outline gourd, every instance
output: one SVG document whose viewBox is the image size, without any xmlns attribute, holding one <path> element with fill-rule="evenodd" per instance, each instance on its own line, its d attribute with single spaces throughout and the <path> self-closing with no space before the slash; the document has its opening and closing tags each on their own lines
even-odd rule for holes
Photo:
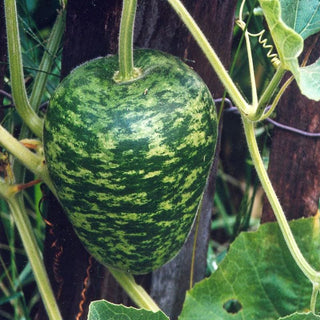
<svg viewBox="0 0 320 320">
<path fill-rule="evenodd" d="M 134 50 L 134 63 L 141 71 L 139 77 L 131 81 L 118 83 L 114 81 L 114 74 L 119 69 L 118 56 L 114 55 L 92 60 L 76 68 L 59 85 L 50 101 L 44 124 L 44 150 L 50 176 L 59 199 L 78 236 L 86 248 L 97 260 L 105 265 L 134 274 L 144 274 L 159 267 L 174 257 L 182 246 L 192 226 L 200 202 L 214 154 L 217 137 L 217 120 L 214 102 L 207 87 L 198 75 L 178 58 L 156 50 Z"/>
</svg>

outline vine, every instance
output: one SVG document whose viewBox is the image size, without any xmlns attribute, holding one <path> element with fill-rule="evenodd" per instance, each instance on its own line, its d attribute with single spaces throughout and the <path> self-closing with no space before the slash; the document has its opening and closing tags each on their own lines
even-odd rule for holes
<svg viewBox="0 0 320 320">
<path fill-rule="evenodd" d="M 0 196 L 6 200 L 8 204 L 27 254 L 32 268 L 34 272 L 34 276 L 38 286 L 41 295 L 50 320 L 62 320 L 60 312 L 53 294 L 49 280 L 47 276 L 40 251 L 29 220 L 26 211 L 22 194 L 15 186 L 0 182 Z"/>
<path fill-rule="evenodd" d="M 248 33 L 242 22 L 241 24 L 245 31 L 246 43 L 247 47 L 250 75 L 252 86 L 252 93 L 253 101 L 251 105 L 243 104 L 243 98 L 239 99 L 238 92 L 234 90 L 233 86 L 228 83 L 229 77 L 218 57 L 213 53 L 214 51 L 204 38 L 203 34 L 193 19 L 184 7 L 180 0 L 168 0 L 168 1 L 192 34 L 207 57 L 218 76 L 241 113 L 248 147 L 256 170 L 260 179 L 261 183 L 273 210 L 288 248 L 294 260 L 301 270 L 313 285 L 313 291 L 310 304 L 310 308 L 314 312 L 316 298 L 320 281 L 320 273 L 313 269 L 303 256 L 296 242 L 278 199 L 275 193 L 266 171 L 259 152 L 254 131 L 254 125 L 253 121 L 259 120 L 264 112 L 267 103 L 272 97 L 275 91 L 284 75 L 285 71 L 280 62 L 276 64 L 277 69 L 271 81 L 259 101 L 257 100 L 253 64 L 251 56 L 251 48 Z M 245 0 L 243 0 L 242 7 L 243 7 Z"/>
<path fill-rule="evenodd" d="M 5 0 L 5 11 L 7 34 L 9 66 L 11 77 L 12 94 L 16 109 L 24 122 L 35 135 L 40 138 L 42 137 L 42 128 L 43 124 L 42 121 L 32 108 L 28 99 L 24 82 L 24 78 L 20 45 L 20 39 L 18 27 L 17 12 L 16 4 L 15 0 Z"/>
<path fill-rule="evenodd" d="M 137 5 L 137 0 L 124 0 L 123 4 L 119 36 L 119 71 L 116 72 L 113 79 L 117 82 L 124 82 L 131 81 L 139 77 L 141 73 L 140 69 L 134 67 L 133 54 L 133 34 L 135 18 L 136 11 Z"/>
<path fill-rule="evenodd" d="M 249 33 L 242 17 L 244 2 L 242 2 L 238 24 L 244 33 L 248 60 L 251 83 L 252 103 L 248 104 L 223 66 L 215 52 L 202 32 L 180 0 L 167 0 L 189 30 L 206 56 L 234 103 L 240 111 L 249 150 L 256 170 L 278 222 L 283 236 L 291 254 L 296 263 L 312 284 L 312 293 L 310 301 L 310 308 L 314 312 L 320 284 L 320 273 L 310 266 L 299 249 L 270 181 L 262 161 L 254 132 L 255 122 L 264 120 L 273 112 L 281 96 L 289 84 L 291 79 L 283 85 L 279 92 L 275 96 L 275 91 L 284 75 L 285 71 L 278 57 L 273 51 L 273 46 L 268 44 L 264 37 L 265 29 L 256 34 Z M 45 75 L 36 78 L 36 88 L 28 100 L 24 83 L 15 0 L 5 0 L 5 8 L 8 37 L 9 64 L 11 77 L 13 102 L 23 121 L 40 140 L 42 136 L 42 120 L 34 110 L 39 106 L 45 84 L 47 80 Z M 29 221 L 26 215 L 21 192 L 21 185 L 14 184 L 12 177 L 9 183 L 0 179 L 0 196 L 7 201 L 12 213 L 33 269 L 36 281 L 50 319 L 60 320 L 61 316 L 46 274 L 41 255 Z M 124 0 L 121 21 L 119 44 L 119 70 L 114 77 L 115 81 L 120 82 L 130 81 L 137 78 L 142 71 L 134 67 L 133 54 L 133 30 L 137 0 Z M 14 138 L 4 127 L 0 125 L 0 144 L 47 185 L 54 192 L 54 188 L 48 174 L 46 165 L 42 154 L 28 150 L 28 145 Z M 257 92 L 250 40 L 252 36 L 257 37 L 263 48 L 268 49 L 267 56 L 276 69 L 273 77 L 268 86 L 259 99 Z M 112 274 L 123 287 L 138 306 L 155 312 L 160 309 L 143 288 L 137 285 L 132 275 L 109 268 Z M 53 52 L 61 40 L 63 29 L 63 22 L 59 22 L 53 30 L 51 39 L 49 43 L 48 52 Z M 52 54 L 45 55 L 41 69 L 51 69 L 53 60 Z M 85 294 L 89 273 L 88 268 L 83 294 Z M 59 21 L 65 19 L 64 12 L 59 15 Z M 271 107 L 266 109 L 267 104 L 273 98 Z M 83 313 L 81 304 L 78 318 Z M 30 184 L 21 184 L 28 188 Z M 8 170 L 7 175 L 12 175 Z M 34 183 L 41 181 L 37 179 Z"/>
<path fill-rule="evenodd" d="M 23 140 L 19 141 L 14 137 L 0 124 L 0 144 L 22 164 L 21 170 L 16 170 L 15 175 L 8 181 L 0 179 L 0 197 L 6 201 L 13 217 L 32 268 L 37 285 L 49 318 L 51 320 L 58 320 L 62 318 L 49 281 L 42 258 L 24 203 L 23 195 L 21 190 L 35 184 L 42 180 L 54 191 L 41 150 L 41 144 L 39 140 Z M 24 79 L 22 64 L 20 40 L 19 36 L 16 4 L 14 0 L 5 0 L 5 14 L 7 33 L 9 64 L 9 69 L 11 77 L 12 96 L 15 107 L 24 122 L 21 131 L 20 136 L 24 138 L 27 136 L 28 129 L 39 138 L 42 139 L 42 119 L 37 115 L 35 110 L 38 106 L 47 80 L 46 74 L 50 71 L 53 62 L 53 58 L 58 49 L 64 28 L 65 11 L 61 11 L 59 14 L 48 42 L 47 50 L 40 65 L 42 74 L 38 74 L 35 80 L 36 86 L 32 92 L 31 104 L 27 96 Z M 37 179 L 28 183 L 15 184 L 15 180 L 24 180 L 24 175 L 25 167 L 36 175 Z M 37 152 L 29 150 L 29 146 Z"/>
</svg>

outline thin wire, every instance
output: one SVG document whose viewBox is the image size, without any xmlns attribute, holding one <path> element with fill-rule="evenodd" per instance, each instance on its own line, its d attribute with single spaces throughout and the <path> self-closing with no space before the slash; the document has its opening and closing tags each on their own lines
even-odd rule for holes
<svg viewBox="0 0 320 320">
<path fill-rule="evenodd" d="M 12 95 L 7 92 L 3 90 L 0 90 L 0 95 L 2 95 L 12 101 L 13 101 Z"/>
<path fill-rule="evenodd" d="M 320 137 L 320 133 L 315 133 L 309 132 L 292 127 L 278 122 L 270 118 L 266 118 L 265 120 L 275 126 L 281 129 L 295 133 L 307 137 L 315 138 L 319 138 Z M 226 98 L 225 97 L 224 102 L 229 105 L 229 108 L 225 108 L 223 112 L 228 112 L 238 114 L 240 114 L 237 108 L 238 107 L 233 106 L 233 105 L 230 99 Z M 218 98 L 220 99 L 215 99 L 215 102 L 218 103 L 222 102 L 223 98 Z M 270 107 L 269 105 L 266 109 L 266 112 Z"/>
<path fill-rule="evenodd" d="M 279 128 L 295 133 L 308 137 L 311 137 L 316 138 L 320 137 L 320 133 L 313 133 L 302 130 L 292 127 L 282 124 L 272 119 L 268 118 L 266 120 L 270 123 L 274 125 Z"/>
</svg>

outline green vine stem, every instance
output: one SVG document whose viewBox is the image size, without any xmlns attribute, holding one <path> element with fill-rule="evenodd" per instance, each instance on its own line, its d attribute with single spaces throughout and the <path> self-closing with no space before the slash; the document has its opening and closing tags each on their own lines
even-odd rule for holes
<svg viewBox="0 0 320 320">
<path fill-rule="evenodd" d="M 56 195 L 55 189 L 49 177 L 47 167 L 44 163 L 42 157 L 32 152 L 24 146 L 0 125 L 0 144 L 2 145 L 12 154 L 18 159 L 31 171 L 37 176 L 41 177 L 53 193 Z M 110 268 L 110 272 L 137 305 L 142 308 L 153 311 L 159 311 L 160 309 L 152 299 L 141 286 L 137 285 L 132 275 L 126 273 L 122 271 L 115 270 Z M 13 190 L 6 185 L 0 184 L 0 195 L 8 201 L 8 203 L 11 198 Z M 23 217 L 20 212 L 19 219 Z M 33 258 L 28 255 L 29 258 Z"/>
<path fill-rule="evenodd" d="M 276 195 L 261 158 L 259 150 L 255 136 L 254 127 L 254 123 L 242 116 L 243 125 L 250 154 L 261 183 L 269 201 L 278 222 L 279 226 L 289 250 L 292 256 L 296 263 L 309 280 L 314 284 L 320 284 L 320 273 L 313 269 L 303 256 L 296 242 L 286 218 L 282 208 Z"/>
<path fill-rule="evenodd" d="M 246 102 L 242 95 L 236 86 L 228 73 L 221 62 L 219 58 L 201 30 L 200 29 L 192 17 L 183 5 L 180 0 L 167 0 L 184 23 L 206 56 L 211 65 L 233 101 L 235 102 L 239 109 L 241 113 L 248 117 L 254 116 L 254 108 Z"/>
<path fill-rule="evenodd" d="M 287 89 L 294 79 L 294 77 L 292 76 L 288 79 L 287 79 L 280 89 L 278 93 L 276 95 L 272 103 L 270 108 L 267 112 L 262 114 L 262 115 L 259 119 L 259 121 L 265 120 L 265 119 L 269 118 L 275 109 L 280 100 L 280 99 L 285 91 Z"/>
<path fill-rule="evenodd" d="M 116 72 L 114 76 L 114 81 L 119 82 L 117 83 L 131 81 L 139 77 L 141 70 L 134 67 L 133 54 L 133 36 L 135 17 L 137 5 L 137 0 L 123 0 L 122 14 L 121 19 L 119 37 L 119 71 Z M 114 277 L 131 298 L 139 307 L 156 312 L 160 310 L 158 306 L 144 289 L 136 283 L 134 278 L 132 275 L 122 271 L 109 268 L 109 270 Z"/>
<path fill-rule="evenodd" d="M 42 121 L 35 112 L 40 103 L 47 80 L 48 74 L 52 67 L 55 55 L 59 47 L 63 33 L 65 18 L 65 10 L 59 13 L 49 38 L 47 47 L 40 65 L 40 71 L 36 76 L 31 96 L 29 101 L 25 90 L 18 25 L 16 3 L 12 0 L 5 0 L 5 6 L 9 62 L 9 66 L 11 77 L 12 94 L 16 108 L 23 121 L 23 125 L 21 131 L 21 136 L 27 136 L 27 126 L 37 137 L 42 138 Z M 60 312 L 53 293 L 33 231 L 24 206 L 23 198 L 21 193 L 16 194 L 17 190 L 14 185 L 8 185 L 2 182 L 0 185 L 0 195 L 7 201 L 31 265 L 36 282 L 49 318 L 51 320 L 62 320 Z M 54 191 L 44 160 L 43 156 L 32 152 L 24 146 L 0 125 L 0 144 L 5 148 L 38 177 L 39 177 Z M 17 170 L 23 175 L 24 170 Z"/>
<path fill-rule="evenodd" d="M 24 82 L 24 76 L 23 72 L 21 51 L 17 15 L 17 10 L 15 0 L 4 0 L 5 8 L 5 15 L 7 34 L 9 65 L 11 80 L 12 94 L 16 109 L 23 121 L 37 137 L 42 138 L 42 132 L 43 122 L 32 108 L 28 99 Z"/>
<path fill-rule="evenodd" d="M 265 104 L 273 94 L 280 81 L 284 73 L 283 67 L 279 66 L 265 93 L 260 100 L 258 104 L 258 110 L 255 110 L 257 106 L 248 105 L 236 87 L 221 63 L 218 57 L 193 19 L 179 0 L 168 0 L 168 1 L 187 27 L 208 59 L 219 78 L 241 113 L 243 123 L 248 147 L 256 170 L 278 222 L 288 248 L 293 258 L 301 270 L 314 285 L 320 284 L 320 273 L 313 269 L 303 256 L 295 240 L 284 213 L 272 186 L 259 152 L 254 132 L 254 123 L 249 119 L 255 119 L 257 116 L 257 111 L 263 114 Z"/>
<path fill-rule="evenodd" d="M 276 64 L 277 66 L 276 72 L 268 85 L 262 96 L 258 101 L 256 84 L 255 79 L 254 65 L 253 61 L 251 45 L 250 40 L 250 36 L 259 37 L 259 42 L 261 43 L 260 37 L 264 34 L 264 30 L 256 34 L 251 34 L 247 29 L 247 24 L 243 20 L 243 10 L 246 0 L 243 0 L 240 7 L 239 14 L 239 18 L 236 22 L 241 29 L 243 30 L 246 43 L 249 69 L 251 87 L 252 97 L 252 104 L 254 112 L 248 118 L 253 121 L 258 121 L 262 117 L 265 110 L 265 107 L 268 103 L 270 99 L 273 95 L 281 80 L 285 72 L 285 70 L 281 65 L 280 61 Z M 272 60 L 274 59 L 273 55 L 268 52 L 267 57 Z M 268 45 L 262 45 L 266 48 L 271 47 Z"/>
<path fill-rule="evenodd" d="M 113 79 L 117 82 L 125 82 L 133 80 L 137 78 L 141 73 L 140 69 L 134 67 L 133 54 L 133 38 L 134 24 L 137 5 L 137 0 L 123 0 L 123 4 L 121 20 L 120 26 L 119 41 L 119 71 L 116 72 Z"/>
<path fill-rule="evenodd" d="M 313 283 L 312 293 L 311 298 L 310 307 L 311 313 L 312 311 L 315 315 L 316 307 L 317 298 L 320 288 L 320 284 L 318 283 Z"/>
<path fill-rule="evenodd" d="M 49 177 L 48 170 L 43 157 L 39 155 L 32 152 L 11 135 L 7 130 L 0 125 L 0 144 L 10 153 L 14 156 L 24 165 L 32 172 L 38 177 L 42 179 L 55 194 L 56 194 L 52 183 Z"/>
<path fill-rule="evenodd" d="M 18 159 L 31 171 L 37 176 L 41 177 L 53 193 L 56 194 L 55 190 L 49 176 L 46 165 L 43 162 L 43 158 L 40 156 L 32 152 L 24 146 L 0 125 L 0 144 L 2 145 L 12 154 Z M 157 305 L 141 286 L 137 285 L 132 275 L 129 274 L 122 271 L 115 270 L 110 268 L 110 272 L 137 305 L 142 308 L 156 312 L 160 310 Z M 0 195 L 8 201 L 11 199 L 14 190 L 6 185 L 0 183 Z M 20 213 L 19 218 L 22 222 L 22 213 Z"/>
<path fill-rule="evenodd" d="M 47 43 L 37 74 L 34 81 L 33 87 L 30 98 L 30 104 L 33 110 L 37 110 L 40 104 L 47 81 L 48 75 L 52 68 L 63 35 L 65 24 L 66 10 L 62 10 L 58 14 L 56 21 L 53 27 L 49 37 Z"/>
<path fill-rule="evenodd" d="M 237 22 L 238 26 L 244 31 L 244 36 L 246 44 L 249 69 L 250 80 L 251 86 L 252 104 L 255 108 L 258 104 L 258 100 L 256 84 L 255 80 L 255 76 L 253 60 L 251 46 L 249 34 L 247 30 L 247 26 L 243 20 L 243 9 L 245 4 L 245 0 L 243 0 L 240 7 L 239 14 L 239 19 Z"/>
<path fill-rule="evenodd" d="M 7 201 L 25 249 L 34 274 L 35 279 L 49 318 L 51 320 L 62 320 L 62 318 L 51 287 L 42 259 L 40 251 L 33 233 L 32 227 L 28 218 L 25 207 L 24 208 L 22 193 L 20 192 L 16 194 L 8 194 L 8 190 L 13 187 L 3 183 L 0 183 L 0 195 Z"/>
<path fill-rule="evenodd" d="M 134 278 L 131 274 L 111 268 L 108 268 L 110 272 L 117 281 L 128 294 L 133 301 L 141 308 L 155 312 L 160 311 L 160 309 L 154 301 L 146 291 L 140 286 L 136 283 Z"/>
<path fill-rule="evenodd" d="M 268 85 L 266 89 L 259 100 L 259 102 L 256 109 L 255 116 L 250 120 L 256 121 L 261 119 L 265 110 L 265 106 L 266 106 L 278 87 L 280 82 L 284 75 L 286 71 L 280 64 Z M 281 94 L 282 96 L 282 94 L 286 88 L 286 86 Z M 280 95 L 278 98 L 280 99 Z M 276 103 L 279 101 L 275 102 Z"/>
<path fill-rule="evenodd" d="M 41 177 L 42 179 L 47 185 L 52 192 L 56 195 L 56 193 L 48 174 L 47 167 L 43 162 L 43 158 L 40 156 L 32 152 L 17 140 L 6 130 L 0 125 L 0 144 L 4 146 L 8 151 L 18 159 L 31 171 L 37 176 Z M 122 271 L 115 270 L 110 268 L 110 272 L 137 305 L 141 308 L 154 311 L 160 310 L 156 303 L 152 299 L 144 290 L 141 286 L 137 285 L 132 275 L 129 274 Z M 8 201 L 11 199 L 12 193 L 12 188 L 10 188 L 6 185 L 0 184 L 0 195 Z M 32 229 L 28 230 L 32 233 Z M 20 213 L 20 219 L 22 217 Z"/>
<path fill-rule="evenodd" d="M 30 104 L 33 110 L 37 111 L 41 101 L 46 85 L 49 73 L 51 72 L 54 61 L 59 48 L 65 27 L 65 21 L 66 11 L 63 7 L 58 13 L 57 17 L 49 37 L 47 41 L 47 45 L 43 54 L 39 68 L 39 70 L 36 75 L 30 97 Z M 15 176 L 17 181 L 24 181 L 25 173 L 25 167 L 19 162 L 14 162 L 14 168 Z M 30 131 L 25 123 L 23 123 L 20 130 L 19 139 L 30 137 Z"/>
</svg>

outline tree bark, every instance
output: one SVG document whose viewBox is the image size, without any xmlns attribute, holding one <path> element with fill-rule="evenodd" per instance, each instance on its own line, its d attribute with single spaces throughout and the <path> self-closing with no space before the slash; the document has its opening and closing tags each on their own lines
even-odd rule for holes
<svg viewBox="0 0 320 320">
<path fill-rule="evenodd" d="M 195 225 L 185 244 L 179 254 L 171 261 L 161 268 L 152 273 L 151 294 L 157 302 L 162 310 L 173 320 L 177 318 L 181 311 L 185 296 L 186 291 L 190 288 L 190 279 L 192 256 L 194 241 Z M 186 6 L 205 34 L 226 67 L 229 65 L 231 53 L 231 45 L 233 25 L 234 13 L 236 1 L 185 1 Z M 194 278 L 195 283 L 205 278 L 207 252 L 210 235 L 210 225 L 213 207 L 213 198 L 215 186 L 215 180 L 220 148 L 220 133 L 215 158 L 210 174 L 209 181 L 204 194 L 202 210 L 200 213 L 199 228 L 199 233 L 197 238 L 196 247 Z M 197 71 L 207 84 L 212 93 L 215 97 L 221 97 L 224 90 L 219 80 L 215 74 L 201 51 L 189 33 L 185 33 L 184 37 L 179 37 L 178 47 L 174 50 L 173 44 L 164 50 L 177 55 L 182 55 L 186 61 L 191 61 L 190 65 Z M 167 36 L 163 35 L 165 44 Z M 178 19 L 174 16 L 167 19 Z M 221 125 L 218 132 L 221 132 L 222 127 Z"/>
<path fill-rule="evenodd" d="M 317 213 L 320 194 L 320 139 L 308 137 L 275 127 L 273 133 L 268 172 L 273 186 L 288 219 L 296 219 L 302 217 L 314 216 Z M 281 123 L 302 130 L 313 133 L 320 132 L 320 103 L 309 100 L 301 94 L 295 82 L 294 81 L 286 91 L 281 99 L 277 108 L 277 113 L 276 120 Z M 263 222 L 274 220 L 274 216 L 271 208 L 266 199 L 264 206 L 262 218 Z M 312 51 L 310 58 L 310 63 L 319 57 L 320 45 L 320 40 L 318 39 L 316 44 Z M 313 38 L 306 43 L 306 51 L 313 43 Z"/>
<path fill-rule="evenodd" d="M 67 23 L 63 50 L 62 67 L 62 77 L 66 76 L 73 68 L 90 59 L 108 54 L 116 53 L 122 1 L 116 0 L 109 1 L 101 0 L 90 1 L 84 0 L 69 0 L 67 10 Z M 53 227 L 48 227 L 45 249 L 45 260 L 53 286 L 57 295 L 62 314 L 64 319 L 74 319 L 78 312 L 84 280 L 89 269 L 89 256 L 76 237 L 59 204 L 54 198 L 50 195 L 48 218 Z M 167 2 L 155 0 L 139 0 L 135 28 L 135 46 L 162 50 L 180 57 L 192 66 L 205 80 L 215 97 L 221 97 L 223 93 L 223 88 L 206 59 L 178 17 L 171 8 Z M 142 283 L 172 320 L 176 319 L 181 309 L 185 293 L 189 286 L 189 281 L 191 258 L 193 247 L 193 232 L 179 255 L 165 266 L 150 275 L 138 277 L 138 281 Z M 219 0 L 186 0 L 184 2 L 222 58 L 222 62 L 228 67 L 231 53 L 231 44 L 234 12 L 236 4 L 236 0 L 223 1 Z M 130 304 L 129 299 L 105 268 L 93 260 L 90 269 L 90 279 L 81 319 L 86 319 L 87 309 L 90 301 L 103 298 L 115 303 Z M 217 161 L 212 168 L 208 185 L 206 189 L 203 207 L 201 214 L 194 275 L 195 282 L 201 280 L 205 275 L 207 247 L 210 235 L 209 230 L 212 212 L 214 187 Z M 44 311 L 39 314 L 39 319 L 45 319 Z"/>
</svg>

